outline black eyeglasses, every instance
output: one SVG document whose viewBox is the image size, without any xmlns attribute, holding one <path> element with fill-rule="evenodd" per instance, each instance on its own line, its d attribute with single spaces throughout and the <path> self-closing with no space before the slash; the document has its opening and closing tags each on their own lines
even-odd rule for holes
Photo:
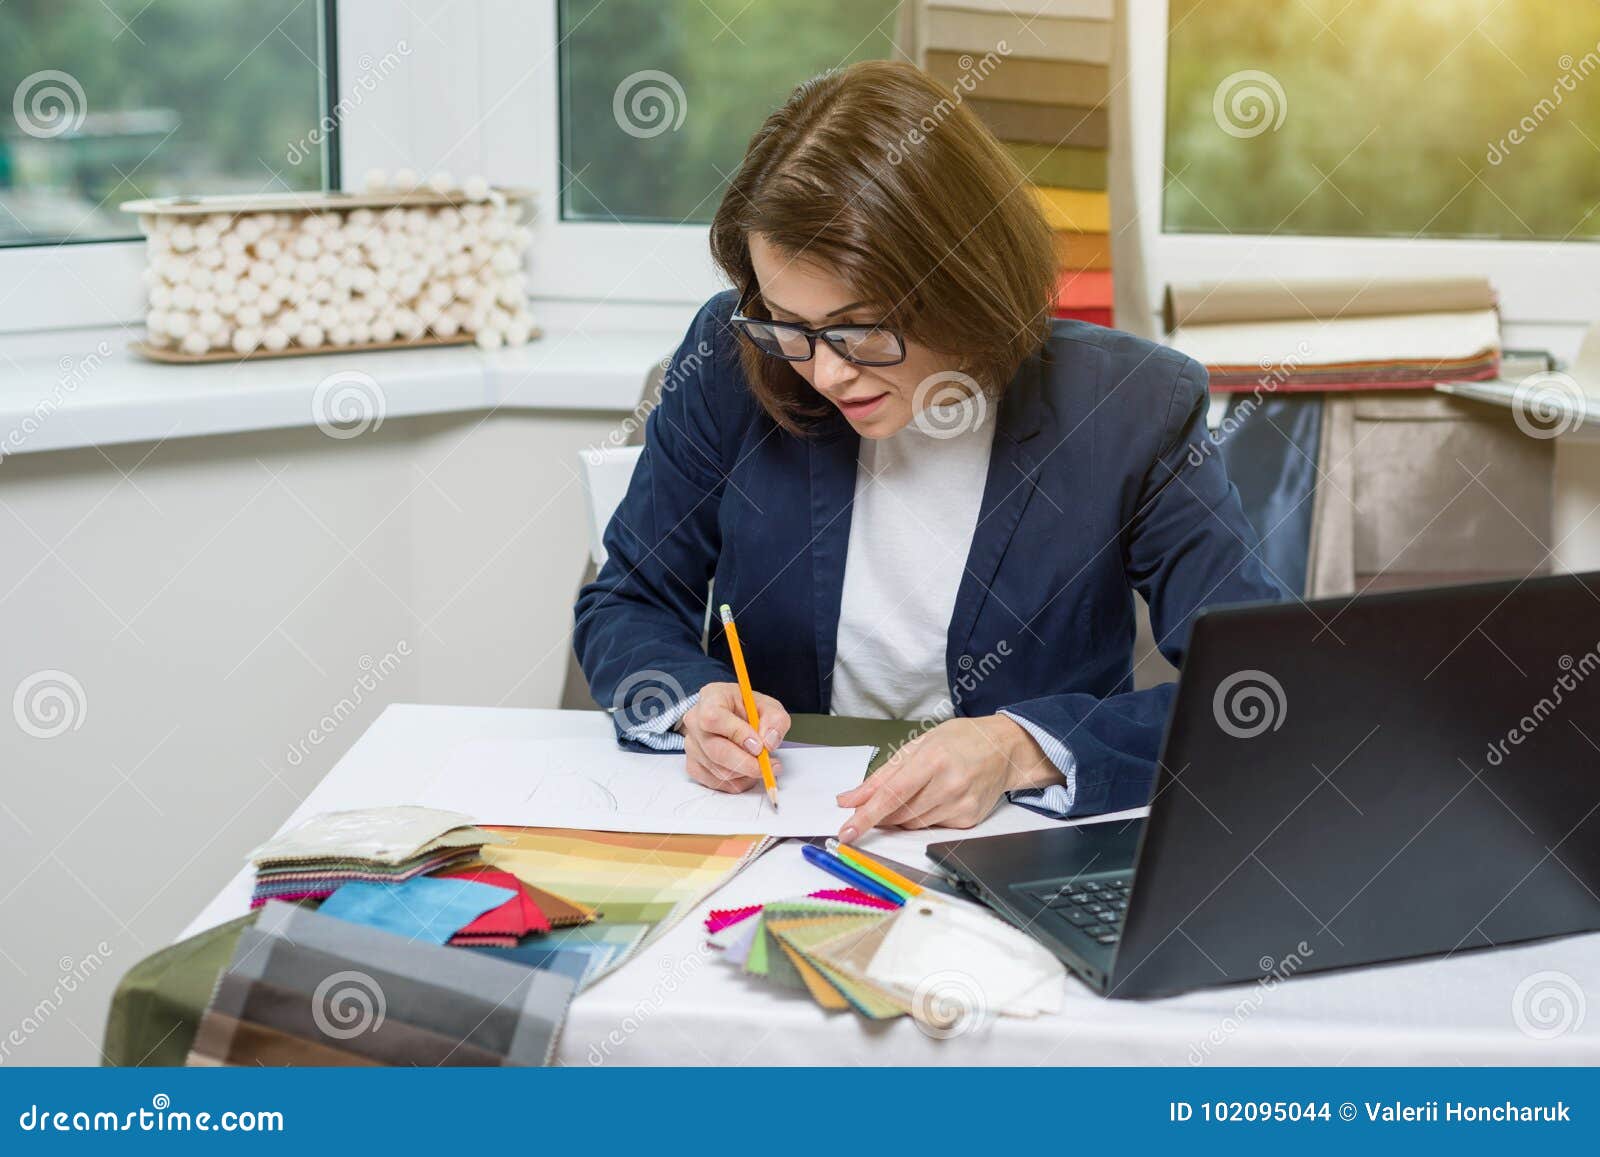
<svg viewBox="0 0 1600 1157">
<path fill-rule="evenodd" d="M 816 342 L 819 338 L 841 358 L 853 364 L 868 367 L 882 367 L 900 364 L 906 357 L 904 342 L 899 333 L 879 326 L 851 325 L 828 326 L 814 329 L 798 324 L 751 317 L 744 312 L 753 292 L 754 286 L 747 288 L 730 322 L 764 353 L 784 361 L 799 362 L 811 360 L 815 354 Z"/>
</svg>

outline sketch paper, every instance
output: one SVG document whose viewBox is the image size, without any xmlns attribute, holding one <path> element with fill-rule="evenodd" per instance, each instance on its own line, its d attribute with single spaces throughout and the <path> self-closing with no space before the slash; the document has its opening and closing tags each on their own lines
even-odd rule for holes
<svg viewBox="0 0 1600 1157">
<path fill-rule="evenodd" d="M 462 812 L 483 824 L 576 828 L 606 831 L 731 835 L 810 836 L 835 834 L 852 812 L 834 802 L 839 793 L 859 785 L 874 751 L 872 747 L 811 747 L 782 749 L 779 782 L 780 809 L 775 812 L 758 786 L 738 796 L 705 788 L 687 778 L 683 754 L 627 753 L 607 740 L 482 740 L 460 744 L 415 802 Z"/>
</svg>

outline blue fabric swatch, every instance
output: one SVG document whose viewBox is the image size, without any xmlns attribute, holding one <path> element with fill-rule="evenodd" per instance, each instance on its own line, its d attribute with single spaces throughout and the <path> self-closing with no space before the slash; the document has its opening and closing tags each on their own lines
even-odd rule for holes
<svg viewBox="0 0 1600 1157">
<path fill-rule="evenodd" d="M 504 904 L 514 896 L 510 890 L 470 880 L 421 876 L 399 883 L 352 882 L 344 884 L 322 903 L 320 914 L 392 932 L 409 940 L 444 945 L 454 933 L 487 911 Z"/>
</svg>

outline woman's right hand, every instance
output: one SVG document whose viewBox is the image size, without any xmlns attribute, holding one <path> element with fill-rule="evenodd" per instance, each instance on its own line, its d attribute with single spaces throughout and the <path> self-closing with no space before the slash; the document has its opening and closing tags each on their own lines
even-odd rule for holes
<svg viewBox="0 0 1600 1157">
<path fill-rule="evenodd" d="M 758 755 L 763 746 L 775 753 L 790 725 L 789 715 L 777 700 L 756 692 L 755 697 L 762 735 L 758 736 L 746 720 L 741 692 L 737 683 L 709 683 L 701 688 L 697 702 L 684 716 L 679 726 L 685 737 L 687 771 L 691 779 L 703 785 L 723 792 L 740 793 L 762 783 Z M 773 754 L 772 763 L 775 778 L 780 772 L 780 761 Z"/>
</svg>

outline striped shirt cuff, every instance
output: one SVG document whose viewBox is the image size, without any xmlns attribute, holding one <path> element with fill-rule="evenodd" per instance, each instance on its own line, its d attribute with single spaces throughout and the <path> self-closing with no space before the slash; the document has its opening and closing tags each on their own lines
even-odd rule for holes
<svg viewBox="0 0 1600 1157">
<path fill-rule="evenodd" d="M 643 724 L 624 730 L 623 735 L 628 739 L 658 751 L 668 752 L 683 751 L 685 747 L 684 736 L 673 729 L 698 700 L 700 692 L 696 692 Z"/>
<path fill-rule="evenodd" d="M 1026 719 L 1007 711 L 999 712 L 1025 729 L 1037 742 L 1046 756 L 1063 776 L 1066 782 L 1040 788 L 1020 789 L 1006 793 L 1010 801 L 1058 818 L 1066 819 L 1076 796 L 1076 759 L 1070 748 L 1058 738 Z"/>
</svg>

